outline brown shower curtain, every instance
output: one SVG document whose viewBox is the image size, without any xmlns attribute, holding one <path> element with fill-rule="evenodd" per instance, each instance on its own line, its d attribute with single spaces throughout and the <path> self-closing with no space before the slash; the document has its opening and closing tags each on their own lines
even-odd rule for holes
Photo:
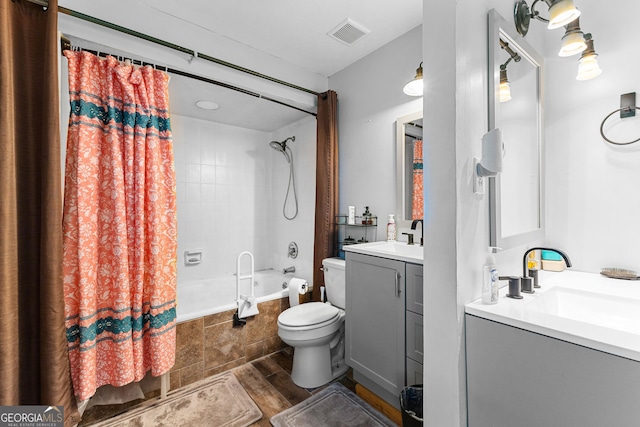
<svg viewBox="0 0 640 427">
<path fill-rule="evenodd" d="M 70 383 L 69 364 L 65 334 L 62 277 L 62 211 L 59 126 L 57 0 L 50 0 L 46 12 L 42 7 L 23 0 L 1 0 L 0 8 L 0 316 L 0 405 L 64 405 L 65 425 L 73 425 L 79 419 Z"/>
<path fill-rule="evenodd" d="M 316 196 L 316 207 L 314 244 L 313 301 L 320 301 L 320 287 L 324 285 L 324 276 L 321 270 L 323 258 L 335 256 L 336 233 L 335 218 L 338 212 L 338 153 L 337 94 L 333 90 L 318 95 L 317 132 Z"/>
</svg>

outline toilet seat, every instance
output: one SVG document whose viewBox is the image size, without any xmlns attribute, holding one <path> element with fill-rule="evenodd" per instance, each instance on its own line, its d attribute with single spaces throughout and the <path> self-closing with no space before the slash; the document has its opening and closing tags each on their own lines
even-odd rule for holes
<svg viewBox="0 0 640 427">
<path fill-rule="evenodd" d="M 283 328 L 290 330 L 299 330 L 318 329 L 336 322 L 340 319 L 342 310 L 329 304 L 318 302 L 311 302 L 292 307 L 281 313 L 278 317 L 278 325 Z"/>
</svg>

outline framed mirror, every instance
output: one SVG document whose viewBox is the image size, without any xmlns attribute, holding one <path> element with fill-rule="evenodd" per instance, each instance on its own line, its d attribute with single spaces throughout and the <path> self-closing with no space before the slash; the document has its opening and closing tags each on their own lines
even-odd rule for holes
<svg viewBox="0 0 640 427">
<path fill-rule="evenodd" d="M 423 219 L 423 161 L 422 157 L 423 123 L 423 115 L 421 111 L 398 118 L 396 122 L 396 169 L 397 173 L 396 182 L 396 219 L 400 226 L 408 228 L 408 223 L 415 219 Z"/>
<path fill-rule="evenodd" d="M 490 245 L 506 249 L 544 238 L 544 192 L 543 155 L 544 140 L 543 123 L 543 85 L 544 65 L 543 58 L 521 37 L 517 34 L 513 23 L 508 22 L 493 9 L 489 13 L 489 130 L 499 127 L 502 131 L 504 148 L 503 171 L 489 180 L 490 230 Z M 505 96 L 505 84 L 510 88 L 510 96 Z"/>
</svg>

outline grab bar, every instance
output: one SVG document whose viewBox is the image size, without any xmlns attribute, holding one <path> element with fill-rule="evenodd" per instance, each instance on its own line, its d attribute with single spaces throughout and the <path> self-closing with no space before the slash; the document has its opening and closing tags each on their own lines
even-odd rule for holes
<svg viewBox="0 0 640 427">
<path fill-rule="evenodd" d="M 236 275 L 237 300 L 238 309 L 234 317 L 234 326 L 243 324 L 246 321 L 240 320 L 246 317 L 257 315 L 259 312 L 255 299 L 254 276 L 254 259 L 252 253 L 245 251 L 239 254 L 237 258 Z M 250 274 L 241 274 L 241 261 L 244 256 L 248 256 L 250 260 Z M 250 295 L 241 295 L 240 290 L 240 282 L 249 278 Z"/>
</svg>

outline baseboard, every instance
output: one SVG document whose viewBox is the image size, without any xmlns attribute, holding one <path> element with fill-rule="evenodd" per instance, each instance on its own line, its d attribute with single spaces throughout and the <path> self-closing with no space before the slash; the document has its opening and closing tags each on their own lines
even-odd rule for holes
<svg viewBox="0 0 640 427">
<path fill-rule="evenodd" d="M 356 384 L 356 394 L 377 410 L 383 414 L 393 422 L 399 426 L 402 426 L 402 418 L 400 410 L 399 410 L 360 384 Z"/>
</svg>

